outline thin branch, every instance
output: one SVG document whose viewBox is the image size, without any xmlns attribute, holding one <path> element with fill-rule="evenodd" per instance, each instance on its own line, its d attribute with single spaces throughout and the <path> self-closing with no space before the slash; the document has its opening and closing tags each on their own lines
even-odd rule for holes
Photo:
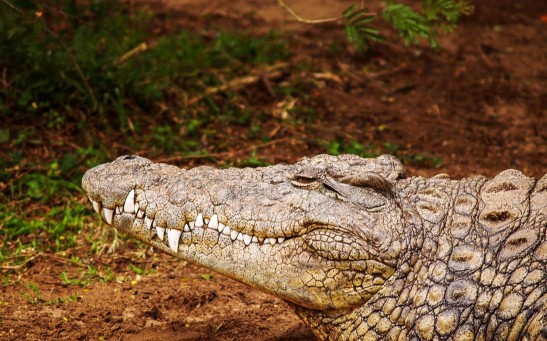
<svg viewBox="0 0 547 341">
<path fill-rule="evenodd" d="M 147 50 L 148 46 L 146 42 L 143 42 L 138 45 L 132 49 L 121 56 L 118 60 L 118 64 L 122 64 L 123 63 L 129 59 Z"/>
<path fill-rule="evenodd" d="M 156 162 L 163 163 L 171 163 L 177 161 L 197 159 L 202 159 L 211 158 L 216 159 L 227 156 L 233 155 L 233 151 L 228 151 L 226 152 L 222 152 L 214 153 L 199 155 L 183 155 L 173 156 L 166 158 L 156 160 Z M 257 149 L 259 149 L 274 145 L 283 142 L 291 141 L 294 139 L 291 137 L 287 137 L 274 140 L 259 144 L 254 144 L 240 149 L 235 153 L 239 154 Z"/>
<path fill-rule="evenodd" d="M 278 0 L 279 5 L 287 11 L 298 21 L 303 23 L 312 24 L 320 24 L 324 23 L 341 21 L 344 17 L 339 17 L 320 19 L 307 19 L 302 17 L 289 7 L 287 6 L 283 0 Z"/>
<path fill-rule="evenodd" d="M 22 15 L 26 14 L 20 9 L 7 0 L 1 0 L 2 2 L 15 11 Z"/>
<path fill-rule="evenodd" d="M 258 71 L 259 75 L 249 75 L 237 78 L 227 82 L 219 86 L 207 88 L 204 93 L 197 96 L 189 99 L 186 103 L 186 105 L 191 105 L 196 103 L 200 101 L 207 96 L 213 95 L 217 93 L 225 91 L 229 89 L 236 91 L 247 86 L 255 83 L 263 79 L 272 79 L 280 77 L 282 73 L 281 69 L 288 67 L 288 63 L 281 62 L 269 67 L 261 75 Z"/>
<path fill-rule="evenodd" d="M 30 262 L 36 258 L 40 256 L 42 256 L 42 254 L 37 254 L 28 258 L 21 263 L 17 265 L 8 265 L 0 266 L 0 269 L 3 270 L 18 270 L 25 266 L 26 264 Z"/>
<path fill-rule="evenodd" d="M 92 89 L 87 81 L 86 77 L 81 69 L 76 57 L 65 42 L 61 38 L 61 37 L 51 30 L 48 26 L 44 25 L 45 30 L 51 35 L 58 40 L 66 51 L 69 56 L 74 68 L 81 79 L 88 93 L 91 98 L 93 105 L 93 111 L 97 109 L 98 105 L 98 102 L 96 98 Z"/>
</svg>

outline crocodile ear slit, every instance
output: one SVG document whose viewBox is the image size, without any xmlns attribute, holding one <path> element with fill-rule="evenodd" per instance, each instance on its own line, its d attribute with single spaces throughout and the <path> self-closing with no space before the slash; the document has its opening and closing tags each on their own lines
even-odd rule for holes
<svg viewBox="0 0 547 341">
<path fill-rule="evenodd" d="M 393 198 L 394 196 L 391 183 L 386 179 L 382 176 L 374 172 L 365 172 L 360 174 L 346 176 L 340 179 L 340 182 L 350 185 L 355 186 L 373 189 L 383 194 L 388 197 Z"/>
</svg>

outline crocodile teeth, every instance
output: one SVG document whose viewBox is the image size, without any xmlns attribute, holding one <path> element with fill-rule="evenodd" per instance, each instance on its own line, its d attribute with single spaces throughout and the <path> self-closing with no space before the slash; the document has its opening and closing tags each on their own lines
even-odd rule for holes
<svg viewBox="0 0 547 341">
<path fill-rule="evenodd" d="M 169 229 L 168 227 L 167 231 L 167 235 L 168 241 L 169 246 L 172 251 L 176 252 L 178 251 L 178 247 L 179 241 L 182 231 L 174 229 Z"/>
<path fill-rule="evenodd" d="M 145 212 L 139 209 L 137 212 L 136 217 L 137 215 L 137 217 L 142 219 L 144 217 L 145 213 Z"/>
<path fill-rule="evenodd" d="M 202 227 L 204 224 L 203 217 L 201 213 L 199 213 L 195 221 L 195 226 L 198 227 Z"/>
<path fill-rule="evenodd" d="M 265 239 L 272 245 L 275 245 L 277 243 L 277 239 L 275 238 L 269 238 Z"/>
<path fill-rule="evenodd" d="M 115 214 L 121 214 L 122 212 L 120 206 L 116 206 L 115 210 Z"/>
<path fill-rule="evenodd" d="M 190 228 L 188 224 L 185 224 L 184 227 L 184 232 L 190 232 Z"/>
<path fill-rule="evenodd" d="M 146 217 L 144 218 L 145 222 L 145 225 L 147 230 L 151 230 L 150 229 L 152 225 L 153 219 L 149 218 L 150 217 Z"/>
<path fill-rule="evenodd" d="M 279 237 L 278 239 L 277 237 L 277 242 L 280 243 L 281 243 L 286 239 L 283 237 Z"/>
<path fill-rule="evenodd" d="M 249 235 L 245 234 L 243 236 L 243 240 L 245 244 L 245 245 L 249 245 L 251 243 L 252 239 L 253 238 Z"/>
<path fill-rule="evenodd" d="M 237 237 L 239 232 L 234 230 L 233 229 L 230 233 L 230 238 L 231 236 L 232 241 L 235 241 Z"/>
<path fill-rule="evenodd" d="M 214 213 L 210 220 L 208 224 L 208 227 L 212 229 L 218 229 L 219 224 L 217 215 L 215 214 Z"/>
<path fill-rule="evenodd" d="M 266 238 L 260 237 L 257 238 L 260 243 L 263 243 L 265 239 Z"/>
<path fill-rule="evenodd" d="M 225 227 L 225 225 L 219 222 L 217 230 L 220 234 L 224 229 Z"/>
<path fill-rule="evenodd" d="M 258 243 L 259 241 L 259 239 L 255 236 L 253 236 L 251 241 L 254 243 Z"/>
<path fill-rule="evenodd" d="M 127 196 L 127 197 L 124 204 L 124 212 L 131 213 L 135 213 L 135 193 L 134 189 L 132 189 Z"/>
<path fill-rule="evenodd" d="M 227 235 L 231 235 L 231 230 L 229 226 L 224 226 L 222 233 L 222 234 Z"/>
<path fill-rule="evenodd" d="M 110 225 L 112 223 L 114 211 L 111 209 L 105 207 L 103 210 L 104 216 L 107 223 L 108 224 Z"/>
<path fill-rule="evenodd" d="M 92 201 L 92 204 L 95 211 L 99 214 L 100 214 L 101 206 L 102 206 L 100 202 L 94 201 Z"/>
<path fill-rule="evenodd" d="M 243 235 L 240 231 L 237 235 L 236 239 L 242 241 L 243 241 Z"/>
<path fill-rule="evenodd" d="M 156 232 L 159 238 L 160 238 L 163 242 L 165 233 L 165 229 L 164 227 L 156 226 Z"/>
</svg>

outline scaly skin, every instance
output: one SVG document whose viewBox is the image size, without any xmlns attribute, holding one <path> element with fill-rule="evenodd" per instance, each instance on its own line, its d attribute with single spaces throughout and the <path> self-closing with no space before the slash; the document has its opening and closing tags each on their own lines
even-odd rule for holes
<svg viewBox="0 0 547 341">
<path fill-rule="evenodd" d="M 372 340 L 547 340 L 547 175 L 537 182 L 514 170 L 504 171 L 491 180 L 481 177 L 455 181 L 442 174 L 431 179 L 407 178 L 403 167 L 396 158 L 386 155 L 371 160 L 349 155 L 334 156 L 320 155 L 293 165 L 280 165 L 262 168 L 217 170 L 206 166 L 186 170 L 134 156 L 126 156 L 89 170 L 83 177 L 83 187 L 105 221 L 120 230 L 172 255 L 201 265 L 286 300 L 320 339 L 347 340 L 363 339 Z"/>
</svg>

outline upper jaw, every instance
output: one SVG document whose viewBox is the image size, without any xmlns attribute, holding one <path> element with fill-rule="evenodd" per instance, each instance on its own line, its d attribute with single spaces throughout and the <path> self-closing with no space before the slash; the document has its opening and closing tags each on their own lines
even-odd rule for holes
<svg viewBox="0 0 547 341">
<path fill-rule="evenodd" d="M 143 226 L 148 233 L 149 239 L 158 239 L 163 242 L 167 234 L 167 244 L 173 252 L 177 252 L 178 245 L 181 231 L 188 232 L 196 231 L 194 229 L 207 229 L 212 231 L 216 231 L 219 235 L 229 236 L 232 241 L 239 240 L 248 246 L 252 243 L 276 245 L 282 243 L 286 240 L 286 236 L 263 236 L 265 234 L 245 233 L 236 227 L 230 227 L 229 223 L 221 218 L 216 213 L 210 214 L 204 213 L 208 210 L 203 210 L 195 215 L 195 217 L 177 226 L 170 226 L 165 221 L 173 220 L 166 217 L 156 218 L 157 213 L 152 210 L 146 210 L 146 204 L 143 206 L 143 199 L 138 200 L 139 196 L 144 196 L 143 190 L 130 189 L 122 204 L 109 207 L 105 207 L 99 199 L 95 200 L 89 195 L 89 199 L 94 209 L 103 219 L 107 224 L 124 229 L 128 228 L 121 222 L 129 219 L 133 219 Z"/>
</svg>

